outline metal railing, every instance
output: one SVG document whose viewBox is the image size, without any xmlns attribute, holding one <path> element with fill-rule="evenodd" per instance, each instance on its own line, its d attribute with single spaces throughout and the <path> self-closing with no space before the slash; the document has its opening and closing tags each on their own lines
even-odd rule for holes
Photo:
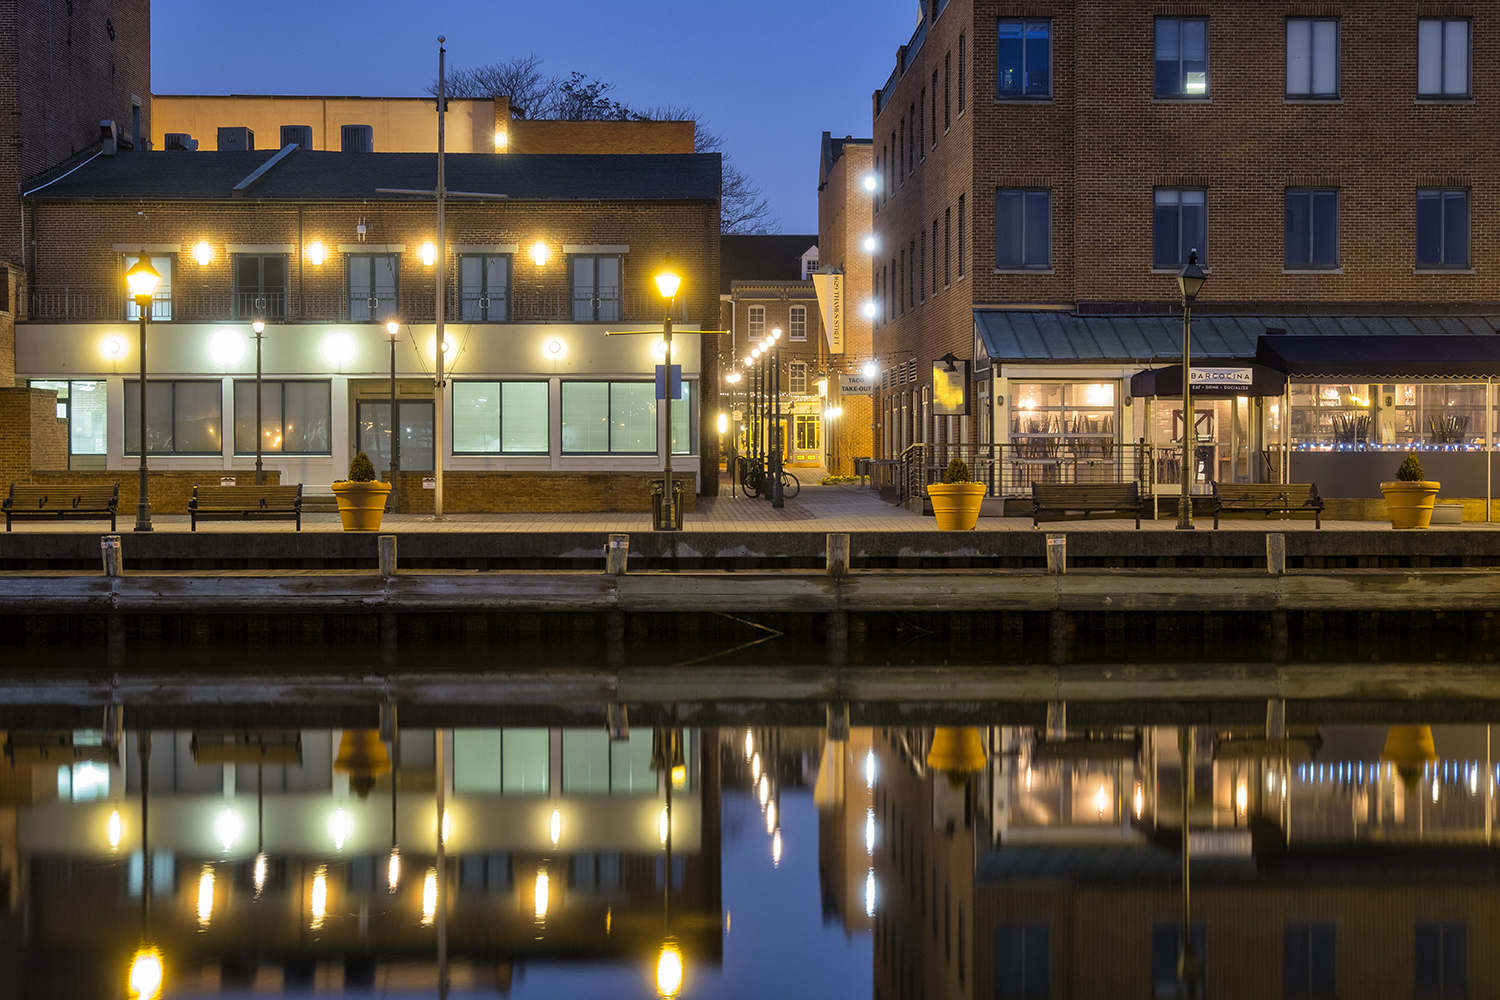
<svg viewBox="0 0 1500 1000">
<path fill-rule="evenodd" d="M 1032 483 L 1139 483 L 1142 494 L 1150 494 L 1155 472 L 1152 446 L 1143 442 L 1122 443 L 1090 438 L 1041 449 L 1033 442 L 994 444 L 915 444 L 904 451 L 894 470 L 899 501 L 922 495 L 927 484 L 940 483 L 950 462 L 956 457 L 967 464 L 971 481 L 985 484 L 987 497 L 1029 497 Z"/>
<path fill-rule="evenodd" d="M 295 322 L 382 322 L 395 316 L 406 322 L 433 322 L 436 316 L 434 292 L 427 290 L 377 291 L 373 294 L 350 297 L 347 291 L 323 292 L 238 291 L 224 286 L 186 286 L 179 284 L 157 293 L 152 319 L 157 322 L 199 322 L 248 321 L 256 317 Z M 666 312 L 664 300 L 650 292 L 607 288 L 580 290 L 568 284 L 514 286 L 482 295 L 450 290 L 445 316 L 451 322 L 564 322 L 568 323 L 661 322 Z M 32 286 L 27 293 L 27 320 L 41 322 L 117 321 L 135 318 L 134 308 L 121 287 L 65 284 Z M 688 322 L 688 302 L 677 301 L 672 311 L 674 322 Z"/>
</svg>

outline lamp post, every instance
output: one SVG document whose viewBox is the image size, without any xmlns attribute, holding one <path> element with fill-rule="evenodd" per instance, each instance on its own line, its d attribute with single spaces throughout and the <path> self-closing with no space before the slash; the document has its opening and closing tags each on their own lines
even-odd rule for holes
<svg viewBox="0 0 1500 1000">
<path fill-rule="evenodd" d="M 147 318 L 152 306 L 154 293 L 161 276 L 152 268 L 143 248 L 136 263 L 126 271 L 125 279 L 139 312 L 140 411 L 139 434 L 139 488 L 135 531 L 153 531 L 147 481 L 147 380 L 146 332 Z"/>
<path fill-rule="evenodd" d="M 1198 264 L 1197 251 L 1192 249 L 1186 264 L 1177 276 L 1183 304 L 1183 353 L 1182 376 L 1183 402 L 1183 430 L 1180 510 L 1177 528 L 1181 530 L 1193 530 L 1190 489 L 1195 476 L 1194 450 L 1196 442 L 1194 414 L 1192 403 L 1190 371 L 1191 363 L 1191 307 L 1208 276 Z"/>
<path fill-rule="evenodd" d="M 390 442 L 389 474 L 391 483 L 390 504 L 393 513 L 399 511 L 399 499 L 397 481 L 399 469 L 399 431 L 398 408 L 396 389 L 396 351 L 400 326 L 397 320 L 391 319 L 386 325 L 390 347 L 390 395 L 389 412 Z"/>
<path fill-rule="evenodd" d="M 265 475 L 263 470 L 262 447 L 264 435 L 262 413 L 263 398 L 262 389 L 262 343 L 265 326 L 264 318 L 257 317 L 252 322 L 252 328 L 256 345 L 256 434 L 255 483 L 258 487 L 265 485 Z"/>
<path fill-rule="evenodd" d="M 672 454 L 673 450 L 672 431 L 672 322 L 671 311 L 680 283 L 680 276 L 670 271 L 665 271 L 655 277 L 658 289 L 666 304 L 663 337 L 665 348 L 663 390 L 666 444 L 665 449 L 662 511 L 662 523 L 666 530 L 676 530 L 677 518 L 681 513 L 675 510 L 672 474 Z"/>
<path fill-rule="evenodd" d="M 771 375 L 772 409 L 772 420 L 769 441 L 771 448 L 770 460 L 771 498 L 773 508 L 784 508 L 783 486 L 781 481 L 782 461 L 785 439 L 780 423 L 780 377 L 779 350 L 782 330 L 776 326 L 772 331 Z"/>
<path fill-rule="evenodd" d="M 736 496 L 736 483 L 738 448 L 738 428 L 734 417 L 735 409 L 735 388 L 742 378 L 737 371 L 731 371 L 724 379 L 730 384 L 729 401 L 729 442 L 730 450 L 727 465 L 731 481 L 731 497 Z"/>
</svg>

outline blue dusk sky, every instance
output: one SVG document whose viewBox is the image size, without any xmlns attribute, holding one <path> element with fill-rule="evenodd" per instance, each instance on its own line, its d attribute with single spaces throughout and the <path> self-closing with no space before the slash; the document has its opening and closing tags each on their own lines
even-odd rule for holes
<svg viewBox="0 0 1500 1000">
<path fill-rule="evenodd" d="M 871 96 L 893 70 L 895 51 L 916 28 L 917 0 L 786 0 L 626 3 L 615 0 L 552 0 L 542 3 L 451 0 L 425 4 L 387 0 L 267 0 L 232 15 L 224 5 L 193 0 L 155 0 L 152 5 L 152 89 L 156 94 L 270 94 L 422 96 L 437 74 L 437 35 L 446 35 L 450 66 L 469 68 L 535 52 L 548 73 L 564 76 L 575 70 L 616 84 L 612 98 L 643 107 L 666 104 L 689 106 L 723 137 L 735 163 L 763 190 L 785 233 L 816 232 L 817 155 L 821 131 L 867 138 L 871 129 Z"/>
</svg>

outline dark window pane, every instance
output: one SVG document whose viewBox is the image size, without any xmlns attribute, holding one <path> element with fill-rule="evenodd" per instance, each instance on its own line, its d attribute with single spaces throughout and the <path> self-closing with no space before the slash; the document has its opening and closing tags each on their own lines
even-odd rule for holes
<svg viewBox="0 0 1500 1000">
<path fill-rule="evenodd" d="M 1021 96 L 1024 86 L 1024 24 L 1020 21 L 1001 21 L 998 26 L 998 93 L 1002 96 Z"/>
<path fill-rule="evenodd" d="M 996 234 L 997 268 L 1021 267 L 1024 261 L 1023 252 L 1024 243 L 1023 218 L 1024 201 L 1022 191 L 1002 191 L 997 196 L 997 217 Z"/>
<path fill-rule="evenodd" d="M 1338 262 L 1338 197 L 1335 191 L 1320 191 L 1312 193 L 1312 263 L 1322 266 L 1335 266 Z"/>
<path fill-rule="evenodd" d="M 1181 32 L 1182 60 L 1182 93 L 1187 96 L 1207 96 L 1207 22 L 1199 20 L 1183 21 Z"/>
<path fill-rule="evenodd" d="M 1464 192 L 1446 192 L 1443 201 L 1443 263 L 1452 266 L 1466 265 L 1469 259 L 1468 212 L 1468 198 Z"/>
<path fill-rule="evenodd" d="M 1025 262 L 1027 266 L 1046 267 L 1050 264 L 1050 196 L 1048 192 L 1028 192 L 1025 197 L 1026 207 Z"/>
<path fill-rule="evenodd" d="M 1306 192 L 1287 192 L 1285 196 L 1285 266 L 1289 268 L 1304 267 L 1311 263 L 1308 252 L 1311 245 L 1311 194 Z"/>
<path fill-rule="evenodd" d="M 1416 214 L 1416 240 L 1418 264 L 1436 265 L 1442 263 L 1442 198 L 1440 192 L 1418 192 Z"/>
<path fill-rule="evenodd" d="M 1156 69 L 1155 89 L 1157 94 L 1171 95 L 1181 93 L 1180 64 L 1180 21 L 1173 19 L 1157 19 L 1156 26 L 1155 65 Z"/>
<path fill-rule="evenodd" d="M 1179 246 L 1179 263 L 1184 263 L 1190 250 L 1197 249 L 1199 265 L 1207 266 L 1208 262 L 1206 230 L 1206 201 L 1203 192 L 1184 191 L 1182 197 L 1181 242 Z"/>
<path fill-rule="evenodd" d="M 1049 23 L 1045 21 L 1032 21 L 1026 23 L 1025 53 L 1026 63 L 1026 86 L 1025 91 L 1028 96 L 1047 96 L 1050 92 L 1050 50 Z"/>
<path fill-rule="evenodd" d="M 235 257 L 235 282 L 240 291 L 255 291 L 260 289 L 260 269 L 261 257 L 240 255 Z"/>
<path fill-rule="evenodd" d="M 1175 205 L 1163 205 L 1159 197 L 1154 214 L 1154 247 L 1153 262 L 1156 267 L 1170 267 L 1181 263 L 1182 256 L 1178 249 L 1177 233 L 1179 208 Z"/>
<path fill-rule="evenodd" d="M 284 257 L 278 255 L 262 258 L 262 289 L 269 292 L 282 292 L 285 288 L 285 280 L 286 262 Z"/>
</svg>

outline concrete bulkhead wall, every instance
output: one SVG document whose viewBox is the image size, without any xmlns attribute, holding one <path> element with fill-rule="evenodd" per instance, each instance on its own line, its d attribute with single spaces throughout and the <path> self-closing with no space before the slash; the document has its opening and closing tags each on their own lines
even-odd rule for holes
<svg viewBox="0 0 1500 1000">
<path fill-rule="evenodd" d="M 651 484 L 662 482 L 662 473 L 609 471 L 515 473 L 447 470 L 444 474 L 444 510 L 452 513 L 600 512 L 643 512 L 651 510 Z M 432 514 L 434 491 L 422 487 L 426 472 L 397 473 L 402 513 Z M 674 473 L 674 480 L 682 484 L 684 511 L 696 511 L 696 475 Z"/>
</svg>

